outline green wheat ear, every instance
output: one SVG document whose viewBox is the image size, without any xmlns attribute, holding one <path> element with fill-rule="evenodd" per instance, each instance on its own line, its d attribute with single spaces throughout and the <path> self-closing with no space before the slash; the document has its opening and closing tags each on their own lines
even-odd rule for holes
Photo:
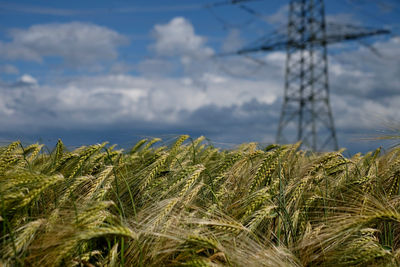
<svg viewBox="0 0 400 267">
<path fill-rule="evenodd" d="M 137 152 L 148 140 L 149 139 L 143 139 L 141 140 L 134 145 L 130 151 L 130 154 L 133 154 Z"/>
<path fill-rule="evenodd" d="M 140 141 L 126 152 L 101 144 L 91 145 L 68 151 L 60 139 L 51 154 L 38 143 L 23 147 L 18 141 L 0 148 L 0 265 L 11 266 L 257 266 L 397 266 L 400 261 L 400 198 L 399 193 L 400 147 L 384 152 L 378 150 L 365 154 L 358 153 L 350 158 L 343 156 L 342 152 L 307 153 L 298 149 L 298 144 L 281 146 L 274 145 L 263 150 L 254 143 L 244 144 L 234 149 L 224 150 L 203 143 L 204 137 L 188 141 L 188 136 L 180 136 L 169 146 L 153 146 L 158 139 Z"/>
<path fill-rule="evenodd" d="M 91 146 L 79 153 L 78 157 L 79 159 L 75 167 L 72 171 L 69 177 L 73 177 L 81 170 L 83 166 L 87 161 L 90 157 L 99 151 L 103 148 L 104 148 L 107 143 L 108 142 L 104 142 L 103 144 Z"/>
<path fill-rule="evenodd" d="M 0 193 L 2 201 L 3 209 L 11 211 L 16 210 L 22 208 L 26 206 L 41 195 L 45 190 L 54 185 L 63 181 L 64 177 L 61 175 L 54 175 L 50 176 L 38 174 L 27 171 L 18 171 L 6 173 L 5 180 L 0 181 Z"/>
<path fill-rule="evenodd" d="M 20 141 L 16 141 L 7 146 L 7 148 L 3 151 L 0 154 L 0 173 L 2 173 L 5 171 L 12 165 L 20 160 L 21 160 L 21 156 L 17 154 L 14 153 L 16 149 L 20 146 Z"/>
</svg>

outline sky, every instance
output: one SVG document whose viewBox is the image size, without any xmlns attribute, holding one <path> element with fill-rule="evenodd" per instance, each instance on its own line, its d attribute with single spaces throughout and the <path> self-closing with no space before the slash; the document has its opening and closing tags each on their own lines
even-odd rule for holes
<svg viewBox="0 0 400 267">
<path fill-rule="evenodd" d="M 18 139 L 26 143 L 43 142 L 52 147 L 60 137 L 69 147 L 106 141 L 128 147 L 143 138 L 159 137 L 167 141 L 181 134 L 190 134 L 193 138 L 204 134 L 212 144 L 223 147 L 232 147 L 244 142 L 273 143 L 275 139 L 282 103 L 284 80 L 285 51 L 276 51 L 245 56 L 219 56 L 225 53 L 234 52 L 270 35 L 276 29 L 285 29 L 289 1 L 262 0 L 245 3 L 245 8 L 212 0 L 113 0 L 53 1 L 47 0 L 27 1 L 0 1 L 0 143 Z M 367 0 L 326 0 L 327 22 L 392 30 L 392 34 L 368 39 L 362 42 L 340 43 L 329 47 L 330 100 L 340 147 L 346 147 L 348 153 L 365 152 L 385 144 L 380 141 L 366 141 L 365 139 L 390 133 L 390 126 L 399 125 L 400 81 L 400 0 L 377 1 Z"/>
</svg>

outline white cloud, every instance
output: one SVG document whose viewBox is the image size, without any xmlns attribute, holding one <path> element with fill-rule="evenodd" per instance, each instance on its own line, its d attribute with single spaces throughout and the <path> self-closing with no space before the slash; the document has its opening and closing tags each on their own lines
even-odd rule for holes
<svg viewBox="0 0 400 267">
<path fill-rule="evenodd" d="M 197 34 L 192 24 L 184 18 L 180 17 L 176 17 L 167 23 L 155 25 L 153 31 L 154 43 L 150 45 L 150 50 L 154 52 L 153 58 L 144 60 L 137 65 L 140 72 L 148 76 L 164 76 L 180 69 L 183 70 L 184 75 L 190 78 L 192 83 L 196 85 L 200 90 L 206 88 L 209 84 L 203 79 L 210 73 L 221 76 L 231 76 L 230 79 L 245 79 L 268 80 L 265 78 L 270 78 L 275 81 L 283 77 L 282 66 L 282 52 L 276 52 L 269 54 L 264 58 L 261 58 L 261 62 L 265 61 L 265 64 L 243 57 L 223 58 L 225 57 L 214 57 L 215 53 L 213 49 L 206 44 L 206 38 Z M 223 49 L 233 49 L 241 46 L 242 41 L 240 37 L 240 32 L 233 30 L 228 35 L 222 46 Z"/>
<path fill-rule="evenodd" d="M 38 83 L 36 79 L 30 75 L 29 74 L 25 74 L 23 75 L 19 78 L 19 82 L 26 84 L 33 85 L 38 85 Z"/>
<path fill-rule="evenodd" d="M 180 73 L 191 78 L 193 83 L 197 84 L 199 89 L 203 88 L 207 85 L 202 82 L 201 78 L 205 72 L 211 72 L 215 71 L 216 67 L 213 61 L 214 51 L 211 47 L 206 44 L 207 39 L 195 33 L 193 25 L 186 19 L 182 17 L 175 17 L 165 24 L 159 24 L 155 25 L 152 34 L 154 38 L 154 43 L 149 46 L 150 51 L 153 52 L 153 58 L 142 61 L 138 65 L 138 70 L 147 76 L 154 76 L 167 75 L 173 72 Z"/>
<path fill-rule="evenodd" d="M 348 95 L 355 95 L 376 100 L 380 98 L 399 93 L 400 79 L 399 81 L 400 67 L 396 59 L 400 56 L 400 51 L 399 47 L 400 37 L 393 37 L 388 40 L 376 42 L 374 46 L 382 56 L 377 56 L 365 47 L 361 47 L 354 51 L 348 51 L 337 55 L 330 60 L 331 68 L 333 92 Z"/>
<path fill-rule="evenodd" d="M 398 104 L 400 100 L 400 67 L 396 60 L 400 55 L 400 46 L 398 46 L 400 38 L 396 37 L 383 41 L 375 42 L 374 46 L 383 56 L 379 57 L 364 47 L 360 47 L 356 50 L 343 52 L 330 57 L 330 81 L 331 103 L 335 120 L 336 127 L 339 132 L 347 132 L 347 134 L 339 135 L 342 142 L 347 142 L 350 144 L 361 137 L 370 137 L 383 128 L 386 128 L 382 121 L 389 121 L 394 122 L 398 115 Z"/>
<path fill-rule="evenodd" d="M 159 56 L 168 56 L 170 57 L 177 56 L 181 57 L 183 63 L 184 63 L 194 57 L 201 58 L 213 55 L 214 51 L 205 45 L 206 39 L 203 37 L 196 35 L 193 26 L 189 21 L 182 17 L 176 17 L 166 24 L 161 24 L 155 25 L 153 33 L 156 42 L 151 47 Z"/>
<path fill-rule="evenodd" d="M 23 125 L 35 124 L 76 125 L 100 125 L 112 123 L 116 121 L 135 120 L 146 122 L 162 122 L 177 123 L 182 120 L 184 114 L 190 114 L 203 107 L 211 105 L 217 108 L 228 108 L 234 106 L 240 106 L 254 99 L 258 99 L 259 103 L 270 105 L 274 103 L 277 98 L 277 92 L 281 88 L 271 88 L 266 82 L 235 79 L 208 73 L 203 75 L 202 80 L 208 87 L 204 90 L 198 90 L 197 85 L 191 82 L 191 78 L 147 78 L 128 75 L 112 75 L 80 77 L 63 83 L 39 86 L 34 78 L 28 75 L 22 76 L 20 80 L 24 85 L 10 85 L 9 89 L 1 89 L 2 95 L 7 98 L 8 106 L 3 109 L 3 114 L 8 114 L 8 118 L 3 116 L 2 121 L 7 120 L 12 124 L 19 123 Z M 45 106 L 46 112 L 38 114 L 31 110 L 42 110 Z M 54 120 L 46 118 L 53 113 Z M 30 102 L 29 107 L 25 107 L 28 100 Z M 265 90 L 269 87 L 269 91 Z"/>
<path fill-rule="evenodd" d="M 108 28 L 89 23 L 75 22 L 61 24 L 58 23 L 33 25 L 27 29 L 15 29 L 10 31 L 11 42 L 0 42 L 0 56 L 4 58 L 17 60 L 19 59 L 31 61 L 42 62 L 44 57 L 60 57 L 70 66 L 77 67 L 91 65 L 103 61 L 115 60 L 118 56 L 117 47 L 127 43 L 126 37 Z"/>
</svg>

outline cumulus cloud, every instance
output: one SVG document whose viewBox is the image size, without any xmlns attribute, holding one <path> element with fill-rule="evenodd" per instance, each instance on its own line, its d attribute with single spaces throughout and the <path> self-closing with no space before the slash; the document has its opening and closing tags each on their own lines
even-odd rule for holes
<svg viewBox="0 0 400 267">
<path fill-rule="evenodd" d="M 210 59 L 215 53 L 213 49 L 206 45 L 206 38 L 195 33 L 193 25 L 186 19 L 182 17 L 176 17 L 166 24 L 159 24 L 155 25 L 152 33 L 154 38 L 154 43 L 149 47 L 154 53 L 154 58 L 166 58 L 170 60 L 178 60 L 179 63 L 186 75 L 190 75 L 195 77 L 212 67 Z"/>
<path fill-rule="evenodd" d="M 149 45 L 149 49 L 152 53 L 152 57 L 143 61 L 138 64 L 138 70 L 143 74 L 147 76 L 156 76 L 181 75 L 189 77 L 192 83 L 199 89 L 203 89 L 208 85 L 203 82 L 202 76 L 207 72 L 216 72 L 217 68 L 213 57 L 215 53 L 214 49 L 207 45 L 207 40 L 204 36 L 198 35 L 190 21 L 182 17 L 175 17 L 167 23 L 155 25 L 152 31 L 152 35 L 154 39 L 153 43 Z"/>
<path fill-rule="evenodd" d="M 274 137 L 277 119 L 279 111 L 276 93 L 281 88 L 270 88 L 266 82 L 247 81 L 239 79 L 230 79 L 212 74 L 208 74 L 201 78 L 208 84 L 206 91 L 199 90 L 190 78 L 157 78 L 147 79 L 142 77 L 127 75 L 85 76 L 56 85 L 12 84 L 7 86 L 3 85 L 0 91 L 0 124 L 8 126 L 0 132 L 7 130 L 17 132 L 29 129 L 29 133 L 47 134 L 43 129 L 64 129 L 70 131 L 79 129 L 84 132 L 88 129 L 97 129 L 100 134 L 110 128 L 118 129 L 123 132 L 136 133 L 140 131 L 150 134 L 157 132 L 164 134 L 170 132 L 178 133 L 203 134 L 215 141 L 224 143 L 229 142 L 237 144 L 244 141 L 272 142 Z M 268 89 L 269 93 L 264 92 Z"/>
<path fill-rule="evenodd" d="M 29 74 L 25 74 L 21 76 L 19 80 L 22 83 L 33 85 L 37 85 L 38 83 L 36 79 L 30 75 Z"/>
<path fill-rule="evenodd" d="M 400 81 L 398 78 L 400 74 L 400 67 L 395 59 L 400 57 L 400 37 L 393 37 L 388 40 L 376 42 L 374 46 L 381 54 L 381 56 L 374 55 L 368 48 L 362 47 L 352 51 L 347 51 L 337 55 L 330 60 L 332 80 L 332 84 L 335 93 L 346 95 L 362 97 L 377 100 L 399 94 Z"/>
<path fill-rule="evenodd" d="M 77 125 L 89 123 L 102 124 L 108 124 L 114 121 L 123 120 L 141 120 L 151 122 L 161 121 L 174 123 L 182 120 L 184 114 L 191 113 L 205 106 L 210 105 L 220 109 L 237 105 L 239 106 L 254 99 L 263 104 L 270 105 L 276 101 L 276 92 L 280 88 L 270 88 L 269 93 L 264 92 L 268 85 L 261 81 L 244 81 L 236 79 L 230 79 L 209 73 L 202 77 L 203 81 L 208 84 L 207 89 L 200 92 L 190 78 L 157 78 L 147 79 L 142 77 L 127 75 L 112 75 L 80 77 L 57 85 L 45 85 L 39 86 L 34 78 L 28 75 L 21 76 L 19 83 L 8 86 L 15 88 L 6 92 L 8 101 L 15 113 L 24 112 L 25 107 L 19 106 L 21 102 L 20 98 L 28 93 L 35 95 L 28 100 L 32 102 L 30 106 L 45 107 L 53 114 L 57 114 L 57 119 L 54 123 Z M 21 121 L 21 124 L 29 124 L 29 121 Z M 30 114 L 25 114 L 26 118 L 30 118 Z M 41 121 L 45 124 L 49 121 Z M 39 120 L 35 120 L 35 125 Z"/>
<path fill-rule="evenodd" d="M 400 86 L 400 67 L 394 59 L 400 57 L 400 51 L 399 46 L 400 40 L 397 36 L 387 40 L 375 42 L 374 46 L 383 55 L 380 57 L 374 54 L 368 49 L 364 47 L 360 47 L 356 50 L 346 51 L 329 58 L 330 64 L 330 81 L 331 103 L 335 120 L 336 127 L 339 133 L 339 137 L 342 145 L 351 145 L 362 137 L 366 137 L 371 134 L 376 135 L 377 131 L 386 127 L 381 121 L 388 121 L 395 122 L 398 115 L 398 104 L 400 100 L 400 94 L 399 90 Z"/>
<path fill-rule="evenodd" d="M 154 43 L 150 45 L 150 49 L 153 53 L 153 58 L 144 60 L 138 64 L 138 69 L 142 74 L 159 76 L 179 72 L 179 69 L 183 70 L 184 76 L 190 77 L 191 83 L 196 84 L 198 88 L 204 88 L 208 86 L 204 79 L 210 73 L 222 76 L 231 76 L 231 78 L 252 79 L 258 79 L 265 80 L 266 76 L 271 77 L 275 75 L 274 79 L 278 79 L 282 77 L 281 66 L 282 61 L 281 52 L 272 53 L 261 59 L 264 64 L 260 65 L 260 63 L 245 57 L 215 57 L 215 51 L 206 43 L 207 39 L 200 35 L 196 34 L 194 27 L 188 20 L 182 17 L 176 17 L 167 23 L 155 25 L 153 31 Z M 222 45 L 222 51 L 231 51 L 236 49 L 243 45 L 243 41 L 240 36 L 240 32 L 236 30 L 231 30 Z"/>
<path fill-rule="evenodd" d="M 70 66 L 75 67 L 91 65 L 103 61 L 108 61 L 116 59 L 118 55 L 117 47 L 128 42 L 126 37 L 108 28 L 89 23 L 76 22 L 62 24 L 58 23 L 44 24 L 34 25 L 26 29 L 14 29 L 10 31 L 11 42 L 0 42 L 0 56 L 7 59 L 14 60 L 22 60 L 42 62 L 45 57 L 60 57 L 64 62 Z"/>
<path fill-rule="evenodd" d="M 166 24 L 161 24 L 155 25 L 153 33 L 156 41 L 152 48 L 158 54 L 164 56 L 170 56 L 191 57 L 196 56 L 201 57 L 214 54 L 214 51 L 209 47 L 205 46 L 206 38 L 196 35 L 193 26 L 189 21 L 182 17 L 176 17 Z"/>
</svg>

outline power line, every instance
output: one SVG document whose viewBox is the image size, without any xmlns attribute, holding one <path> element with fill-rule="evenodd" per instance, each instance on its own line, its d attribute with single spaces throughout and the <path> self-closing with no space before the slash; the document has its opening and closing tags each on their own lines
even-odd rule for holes
<svg viewBox="0 0 400 267">
<path fill-rule="evenodd" d="M 225 19 L 217 14 L 217 13 L 213 11 L 213 7 L 211 6 L 206 6 L 206 10 L 222 25 L 223 29 L 236 29 L 245 27 L 253 23 L 254 19 L 255 18 L 252 18 L 244 22 L 236 24 L 229 22 Z"/>
<path fill-rule="evenodd" d="M 250 25 L 255 22 L 254 17 L 264 18 L 262 14 L 247 6 L 242 3 L 255 2 L 260 2 L 265 0 L 227 0 L 229 1 L 224 1 L 208 4 L 204 6 L 205 9 L 220 23 L 221 23 L 224 29 L 229 29 L 236 28 L 234 29 L 242 28 L 246 27 Z M 229 6 L 227 5 L 232 5 L 236 6 L 247 13 L 253 16 L 249 19 L 241 23 L 234 23 L 230 22 L 219 15 L 215 12 L 214 13 L 214 8 L 216 8 L 224 6 Z"/>
</svg>

